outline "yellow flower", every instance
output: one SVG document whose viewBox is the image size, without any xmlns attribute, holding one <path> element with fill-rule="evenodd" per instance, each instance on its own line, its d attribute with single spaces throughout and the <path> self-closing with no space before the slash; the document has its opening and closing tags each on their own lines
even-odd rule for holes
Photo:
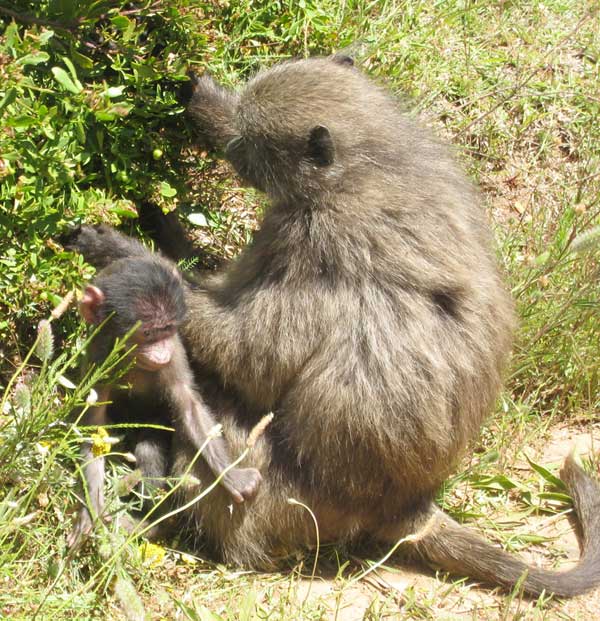
<svg viewBox="0 0 600 621">
<path fill-rule="evenodd" d="M 139 547 L 139 550 L 142 556 L 142 561 L 145 566 L 153 568 L 161 565 L 166 553 L 165 548 L 159 545 L 147 542 L 143 542 Z"/>
<path fill-rule="evenodd" d="M 108 441 L 109 435 L 105 428 L 99 427 L 96 433 L 92 434 L 92 452 L 95 457 L 99 457 L 107 454 L 111 451 L 111 447 L 112 443 Z"/>
</svg>

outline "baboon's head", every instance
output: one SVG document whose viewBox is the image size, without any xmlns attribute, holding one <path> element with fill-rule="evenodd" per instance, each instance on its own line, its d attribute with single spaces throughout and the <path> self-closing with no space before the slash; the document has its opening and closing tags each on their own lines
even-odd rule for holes
<svg viewBox="0 0 600 621">
<path fill-rule="evenodd" d="M 336 192 L 354 175 L 357 166 L 376 162 L 390 137 L 382 129 L 395 106 L 388 95 L 371 83 L 356 69 L 349 57 L 332 57 L 287 62 L 260 73 L 250 81 L 241 93 L 235 118 L 236 136 L 227 144 L 226 155 L 243 179 L 267 193 L 276 200 L 311 201 L 322 203 L 324 192 Z"/>
</svg>

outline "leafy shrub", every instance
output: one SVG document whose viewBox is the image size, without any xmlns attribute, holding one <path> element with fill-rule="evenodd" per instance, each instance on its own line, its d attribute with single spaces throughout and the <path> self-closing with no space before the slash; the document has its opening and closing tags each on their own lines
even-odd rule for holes
<svg viewBox="0 0 600 621">
<path fill-rule="evenodd" d="M 18 3 L 17 21 L 11 20 L 12 11 L 0 8 L 0 89 L 0 314 L 0 338 L 6 343 L 11 334 L 13 347 L 23 336 L 23 328 L 47 311 L 47 306 L 81 279 L 85 268 L 54 242 L 70 223 L 104 221 L 116 224 L 137 217 L 139 205 L 148 200 L 170 210 L 186 195 L 179 164 L 181 145 L 190 141 L 175 94 L 186 73 L 188 55 L 197 54 L 206 42 L 196 13 L 181 10 L 181 2 L 150 3 L 54 1 Z"/>
</svg>

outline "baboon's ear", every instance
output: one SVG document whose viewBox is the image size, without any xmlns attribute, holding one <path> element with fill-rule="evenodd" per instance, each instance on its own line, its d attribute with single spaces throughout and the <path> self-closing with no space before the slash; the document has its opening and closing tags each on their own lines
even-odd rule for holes
<svg viewBox="0 0 600 621">
<path fill-rule="evenodd" d="M 310 160 L 320 167 L 325 167 L 331 165 L 334 161 L 335 149 L 332 137 L 326 126 L 318 125 L 311 130 L 308 142 L 308 147 L 307 154 Z"/>
<path fill-rule="evenodd" d="M 85 289 L 81 300 L 79 304 L 79 310 L 81 315 L 86 322 L 92 324 L 96 324 L 100 323 L 100 317 L 99 308 L 104 301 L 105 297 L 103 292 L 97 287 L 89 284 Z"/>
</svg>

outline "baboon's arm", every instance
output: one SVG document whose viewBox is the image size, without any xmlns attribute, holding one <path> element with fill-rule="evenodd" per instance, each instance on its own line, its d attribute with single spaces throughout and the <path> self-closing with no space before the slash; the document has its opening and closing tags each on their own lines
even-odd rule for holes
<svg viewBox="0 0 600 621">
<path fill-rule="evenodd" d="M 209 76 L 205 74 L 199 77 L 191 73 L 190 78 L 192 82 L 192 94 L 187 109 L 188 113 L 194 121 L 200 139 L 208 147 L 224 151 L 227 144 L 236 134 L 233 117 L 237 101 L 237 95 L 221 86 Z"/>
</svg>

